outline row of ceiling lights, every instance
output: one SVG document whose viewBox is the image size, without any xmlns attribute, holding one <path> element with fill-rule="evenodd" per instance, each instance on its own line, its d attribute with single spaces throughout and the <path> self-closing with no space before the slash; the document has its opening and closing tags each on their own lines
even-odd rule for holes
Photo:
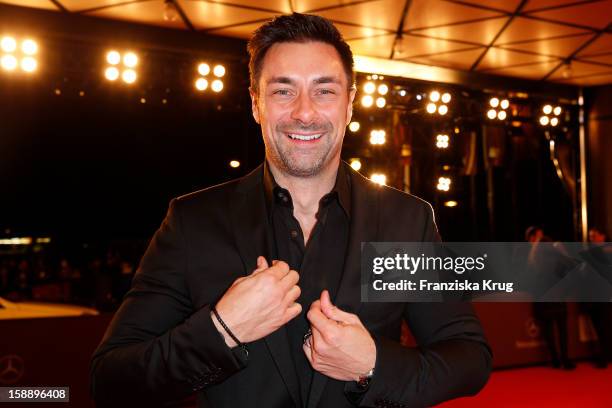
<svg viewBox="0 0 612 408">
<path fill-rule="evenodd" d="M 36 58 L 39 48 L 38 44 L 35 40 L 28 38 L 19 40 L 11 36 L 5 36 L 0 39 L 0 67 L 5 71 L 10 72 L 20 70 L 25 73 L 34 73 L 38 68 L 38 62 Z M 136 82 L 138 77 L 137 67 L 139 63 L 139 56 L 134 51 L 127 51 L 109 50 L 105 56 L 105 62 L 104 77 L 109 81 L 114 82 L 120 79 L 126 84 L 132 84 Z M 216 93 L 223 91 L 224 84 L 221 78 L 225 76 L 226 70 L 222 64 L 216 64 L 212 69 L 208 63 L 202 62 L 197 65 L 197 75 L 194 85 L 197 91 L 204 91 L 209 88 Z M 213 78 L 207 77 L 212 73 Z"/>
<path fill-rule="evenodd" d="M 364 83 L 363 88 L 364 95 L 361 100 L 361 106 L 368 108 L 372 106 L 376 100 L 376 107 L 382 108 L 386 105 L 386 101 L 383 96 L 379 96 L 375 101 L 374 97 L 376 92 L 381 95 L 386 95 L 389 90 L 388 84 L 383 83 L 377 84 L 371 79 L 382 79 L 382 76 L 373 75 L 368 77 L 368 81 Z M 443 116 L 447 114 L 449 110 L 448 104 L 452 101 L 452 95 L 448 92 L 441 92 L 438 90 L 433 90 L 428 93 L 425 102 L 425 111 L 430 114 L 436 114 Z M 509 117 L 507 111 L 510 106 L 510 100 L 493 97 L 489 99 L 489 108 L 486 112 L 487 119 L 503 121 Z M 544 114 L 539 118 L 539 123 L 543 126 L 556 126 L 561 122 L 558 118 L 563 110 L 560 106 L 553 107 L 548 104 L 543 106 L 542 110 Z M 349 129 L 353 132 L 359 131 L 359 122 L 351 122 Z M 416 94 L 416 100 L 423 100 L 422 94 Z M 404 97 L 407 93 L 403 88 L 399 94 Z"/>
</svg>

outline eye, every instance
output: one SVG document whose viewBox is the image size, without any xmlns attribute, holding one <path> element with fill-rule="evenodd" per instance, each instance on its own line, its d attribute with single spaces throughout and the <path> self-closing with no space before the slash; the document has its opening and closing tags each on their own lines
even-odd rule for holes
<svg viewBox="0 0 612 408">
<path fill-rule="evenodd" d="M 334 90 L 330 89 L 321 89 L 317 92 L 320 94 L 326 95 L 335 94 Z"/>
<path fill-rule="evenodd" d="M 273 92 L 274 95 L 288 96 L 290 93 L 291 92 L 287 89 L 279 89 Z"/>
</svg>

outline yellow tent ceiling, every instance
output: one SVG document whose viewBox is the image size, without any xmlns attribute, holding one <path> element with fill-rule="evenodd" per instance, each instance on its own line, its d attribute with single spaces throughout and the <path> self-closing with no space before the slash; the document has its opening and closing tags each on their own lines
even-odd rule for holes
<svg viewBox="0 0 612 408">
<path fill-rule="evenodd" d="M 282 0 L 229 0 L 225 1 L 175 0 L 178 10 L 176 19 L 168 19 L 164 0 L 0 0 L 3 3 L 32 7 L 187 30 L 196 30 L 224 36 L 246 38 L 261 24 L 277 15 L 294 11 L 321 15 L 334 21 L 350 44 L 355 54 L 461 70 L 580 85 L 596 85 L 612 83 L 612 0 L 589 1 L 555 0 Z M 572 60 L 570 69 L 563 61 Z"/>
</svg>

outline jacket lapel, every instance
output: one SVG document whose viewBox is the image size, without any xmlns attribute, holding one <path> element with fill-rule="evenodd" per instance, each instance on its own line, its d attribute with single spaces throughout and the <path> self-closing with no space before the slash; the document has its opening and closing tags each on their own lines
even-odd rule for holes
<svg viewBox="0 0 612 408">
<path fill-rule="evenodd" d="M 245 275 L 250 273 L 256 266 L 256 260 L 259 255 L 263 255 L 271 264 L 272 250 L 272 238 L 267 223 L 267 213 L 263 188 L 263 165 L 260 165 L 249 174 L 240 180 L 230 201 L 230 214 L 234 238 L 245 269 Z M 264 338 L 265 343 L 296 406 L 302 407 L 298 381 L 295 371 L 287 337 L 285 326 Z"/>
<path fill-rule="evenodd" d="M 361 246 L 362 242 L 376 241 L 378 233 L 378 216 L 377 187 L 358 173 L 352 170 L 348 164 L 343 162 L 339 164 L 348 167 L 346 171 L 350 174 L 351 192 L 351 214 L 348 244 L 344 266 L 338 290 L 333 300 L 334 304 L 343 310 L 352 313 L 357 313 L 361 305 Z M 315 371 L 308 400 L 308 408 L 315 408 L 319 402 L 328 378 L 328 377 Z"/>
</svg>

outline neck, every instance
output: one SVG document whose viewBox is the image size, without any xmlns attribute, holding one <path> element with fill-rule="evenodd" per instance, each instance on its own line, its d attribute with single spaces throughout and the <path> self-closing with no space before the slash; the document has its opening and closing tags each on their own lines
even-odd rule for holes
<svg viewBox="0 0 612 408">
<path fill-rule="evenodd" d="M 318 210 L 319 202 L 321 198 L 332 190 L 335 184 L 340 158 L 338 157 L 322 169 L 320 173 L 311 177 L 298 177 L 292 176 L 284 172 L 270 161 L 268 163 L 271 171 L 277 184 L 290 192 L 294 208 L 294 212 L 306 215 L 314 215 Z"/>
</svg>

